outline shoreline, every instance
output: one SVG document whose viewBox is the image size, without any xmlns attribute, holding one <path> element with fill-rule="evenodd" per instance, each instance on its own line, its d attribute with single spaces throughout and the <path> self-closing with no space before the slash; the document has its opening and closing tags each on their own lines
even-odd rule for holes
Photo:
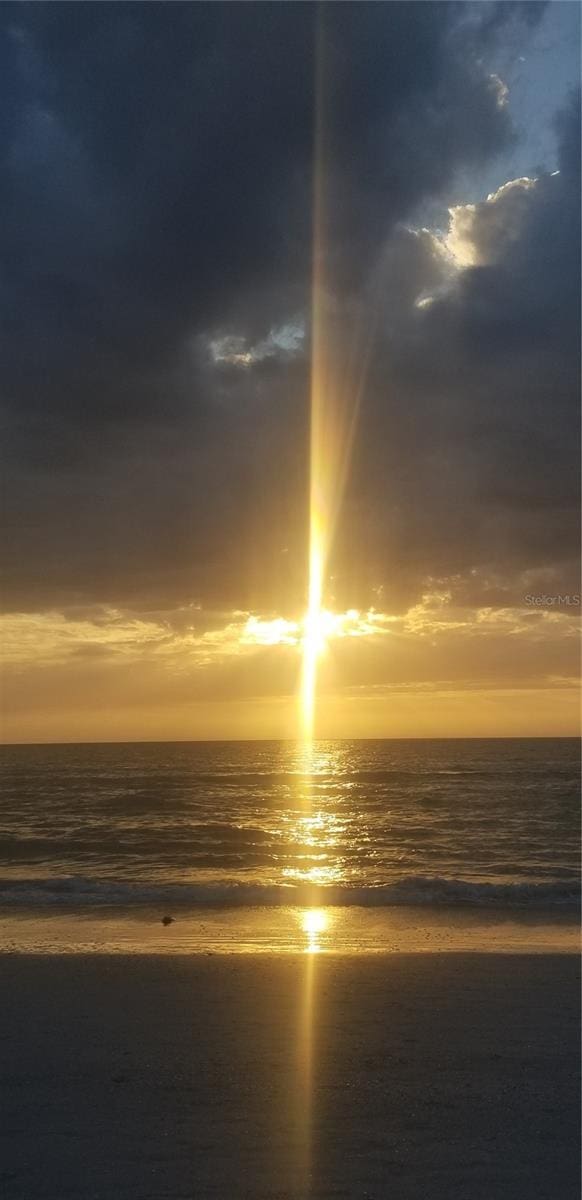
<svg viewBox="0 0 582 1200">
<path fill-rule="evenodd" d="M 39 908 L 6 907 L 0 911 L 0 954 L 113 954 L 117 955 L 252 954 L 284 956 L 309 952 L 330 955 L 377 955 L 415 953 L 579 954 L 580 942 L 579 916 L 576 909 L 509 909 L 447 906 L 347 907 L 292 906 L 199 908 L 195 910 L 165 910 L 172 915 L 168 925 L 163 924 L 164 911 L 159 908 Z"/>
</svg>

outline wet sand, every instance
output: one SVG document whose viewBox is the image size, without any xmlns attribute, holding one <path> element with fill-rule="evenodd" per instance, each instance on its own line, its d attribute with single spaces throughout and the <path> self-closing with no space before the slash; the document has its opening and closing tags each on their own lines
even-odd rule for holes
<svg viewBox="0 0 582 1200">
<path fill-rule="evenodd" d="M 576 1200 L 579 1193 L 578 1092 L 578 964 L 574 955 L 433 953 L 378 955 L 117 955 L 0 955 L 0 1192 L 5 1200 L 290 1200 Z"/>
<path fill-rule="evenodd" d="M 574 908 L 558 911 L 457 907 L 346 907 L 308 908 L 295 906 L 202 908 L 197 911 L 174 910 L 175 917 L 167 927 L 161 919 L 163 910 L 111 908 L 76 910 L 69 908 L 40 911 L 6 907 L 0 915 L 0 953 L 7 951 L 28 954 L 121 954 L 188 955 L 211 951 L 226 954 L 283 954 L 303 952 L 315 943 L 320 950 L 337 954 L 478 952 L 491 953 L 578 953 L 580 942 L 579 912 Z M 316 937 L 310 937 L 304 923 L 314 911 L 323 919 Z"/>
</svg>

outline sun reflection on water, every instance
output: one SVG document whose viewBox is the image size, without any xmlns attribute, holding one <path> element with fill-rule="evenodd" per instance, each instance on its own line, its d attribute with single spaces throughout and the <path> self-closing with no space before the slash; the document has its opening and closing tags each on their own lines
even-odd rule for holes
<svg viewBox="0 0 582 1200">
<path fill-rule="evenodd" d="M 347 829 L 346 823 L 334 814 L 319 811 L 309 815 L 294 815 L 287 818 L 288 824 L 286 839 L 293 853 L 294 865 L 282 868 L 281 873 L 283 877 L 296 883 L 331 884 L 341 882 L 344 877 L 344 857 L 340 852 L 340 848 L 345 840 Z"/>
</svg>

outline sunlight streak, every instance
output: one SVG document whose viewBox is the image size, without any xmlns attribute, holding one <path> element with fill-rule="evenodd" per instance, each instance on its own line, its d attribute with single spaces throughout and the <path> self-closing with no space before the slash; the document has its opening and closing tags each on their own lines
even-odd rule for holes
<svg viewBox="0 0 582 1200">
<path fill-rule="evenodd" d="M 312 289 L 309 467 L 308 590 L 307 610 L 304 622 L 302 651 L 303 659 L 300 695 L 300 724 L 303 743 L 308 748 L 314 739 L 316 712 L 317 663 L 325 642 L 322 626 L 322 610 L 324 583 L 331 532 L 331 511 L 333 468 L 333 428 L 328 412 L 330 382 L 326 359 L 325 304 L 323 261 L 325 245 L 324 228 L 324 103 L 323 12 L 320 8 L 317 21 L 315 127 L 314 136 L 313 245 Z"/>
<path fill-rule="evenodd" d="M 309 458 L 308 577 L 307 609 L 302 628 L 302 666 L 299 699 L 299 724 L 303 758 L 308 780 L 305 807 L 310 815 L 312 801 L 313 747 L 316 724 L 317 666 L 325 641 L 322 619 L 323 593 L 330 533 L 330 477 L 327 470 L 324 409 L 327 383 L 324 372 L 324 359 L 322 266 L 323 236 L 322 206 L 324 173 L 323 148 L 324 107 L 323 6 L 318 6 L 316 15 L 314 136 L 313 241 Z M 311 1191 L 312 1163 L 314 1064 L 314 1035 L 316 998 L 315 973 L 317 954 L 307 952 L 297 1042 L 297 1108 L 299 1141 L 298 1165 L 301 1195 L 306 1200 Z M 303 928 L 313 949 L 317 944 L 317 930 L 308 923 L 315 920 L 308 909 L 305 915 Z"/>
<path fill-rule="evenodd" d="M 322 610 L 321 606 L 323 578 L 322 556 L 318 537 L 312 530 L 310 535 L 311 541 L 309 560 L 309 597 L 308 610 L 304 621 L 302 682 L 301 689 L 301 722 L 303 743 L 309 747 L 313 739 L 315 719 L 315 705 L 317 678 L 317 663 L 325 644 L 325 635 L 322 624 Z"/>
<path fill-rule="evenodd" d="M 312 283 L 311 302 L 311 367 L 310 390 L 308 560 L 307 609 L 302 625 L 302 667 L 300 691 L 300 732 L 303 745 L 310 746 L 316 736 L 318 663 L 329 637 L 335 635 L 340 626 L 323 607 L 329 558 L 348 475 L 356 428 L 380 306 L 378 293 L 374 298 L 374 311 L 355 318 L 356 329 L 351 331 L 348 348 L 344 343 L 346 331 L 341 319 L 342 307 L 333 273 L 334 249 L 333 226 L 335 215 L 326 195 L 332 175 L 330 157 L 333 136 L 325 107 L 331 96 L 325 80 L 324 9 L 321 5 L 318 16 L 314 156 Z"/>
</svg>

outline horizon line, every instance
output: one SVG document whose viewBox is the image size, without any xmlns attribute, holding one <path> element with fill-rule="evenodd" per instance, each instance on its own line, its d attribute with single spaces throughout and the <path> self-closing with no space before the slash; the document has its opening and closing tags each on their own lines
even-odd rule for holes
<svg viewBox="0 0 582 1200">
<path fill-rule="evenodd" d="M 60 741 L 32 741 L 0 742 L 0 750 L 18 747 L 108 746 L 151 745 L 194 745 L 217 744 L 279 744 L 283 743 L 300 744 L 302 739 L 298 737 L 247 738 L 220 738 L 201 738 L 121 739 L 107 740 L 103 739 Z M 314 744 L 333 742 L 435 742 L 458 741 L 548 741 L 581 740 L 580 733 L 565 734 L 479 735 L 457 735 L 425 736 L 419 735 L 371 737 L 317 737 L 313 739 Z"/>
</svg>

